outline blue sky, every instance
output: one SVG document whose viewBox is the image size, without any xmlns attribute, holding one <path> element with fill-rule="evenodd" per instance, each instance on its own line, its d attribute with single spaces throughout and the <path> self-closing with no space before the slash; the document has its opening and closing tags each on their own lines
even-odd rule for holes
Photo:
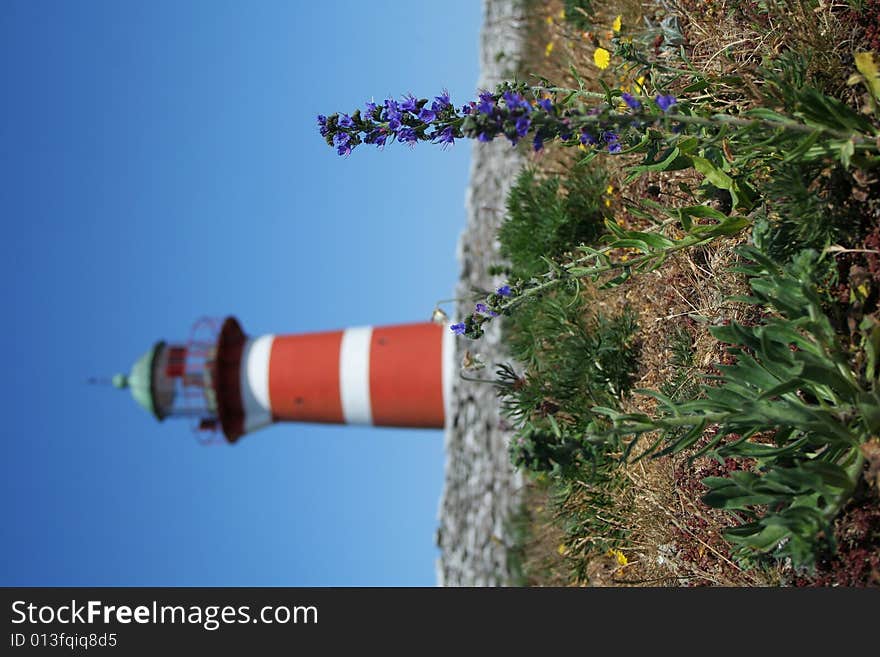
<svg viewBox="0 0 880 657">
<path fill-rule="evenodd" d="M 7 361 L 1 382 L 4 416 L 2 585 L 434 585 L 436 517 L 444 467 L 443 432 L 302 425 L 274 425 L 233 445 L 201 446 L 186 421 L 156 423 L 123 392 L 85 384 L 87 378 L 123 371 L 158 339 L 184 340 L 197 316 L 236 314 L 249 334 L 291 333 L 426 320 L 436 300 L 450 296 L 457 278 L 456 241 L 464 225 L 470 146 L 360 149 L 344 160 L 321 141 L 314 115 L 353 110 L 367 100 L 412 93 L 429 98 L 447 87 L 457 105 L 473 97 L 477 79 L 481 3 L 473 0 L 402 4 L 395 2 L 47 2 L 6 0 L 0 7 L 0 109 L 3 320 L 0 330 Z"/>
</svg>

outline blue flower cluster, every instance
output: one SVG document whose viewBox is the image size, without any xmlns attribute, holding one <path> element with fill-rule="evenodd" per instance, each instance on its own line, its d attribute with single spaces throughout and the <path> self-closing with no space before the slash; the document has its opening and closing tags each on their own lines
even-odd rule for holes
<svg viewBox="0 0 880 657">
<path fill-rule="evenodd" d="M 429 104 L 428 99 L 418 99 L 412 95 L 407 95 L 401 100 L 390 98 L 379 104 L 372 101 L 366 103 L 363 110 L 357 110 L 351 114 L 318 115 L 317 119 L 320 133 L 330 145 L 336 148 L 339 155 L 347 157 L 356 146 L 362 143 L 375 145 L 381 148 L 391 139 L 412 145 L 420 141 L 432 141 L 445 147 L 454 143 L 455 139 L 463 136 L 455 122 L 460 117 L 452 105 L 448 92 L 445 90 Z"/>
<path fill-rule="evenodd" d="M 471 338 L 478 338 L 483 335 L 482 325 L 491 319 L 497 317 L 503 309 L 502 304 L 506 298 L 512 297 L 514 293 L 510 285 L 503 285 L 487 298 L 486 303 L 477 303 L 473 313 L 463 321 L 450 326 L 450 330 L 457 335 L 464 335 Z"/>
<path fill-rule="evenodd" d="M 467 137 L 486 143 L 502 135 L 513 145 L 528 137 L 535 152 L 543 149 L 545 141 L 558 138 L 563 142 L 604 149 L 612 154 L 621 153 L 627 140 L 622 135 L 645 125 L 643 119 L 657 116 L 647 110 L 640 99 L 626 92 L 620 96 L 628 111 L 605 104 L 589 109 L 554 104 L 551 94 L 519 85 L 504 83 L 495 92 L 483 91 L 476 99 L 456 110 L 445 90 L 431 101 L 408 95 L 399 100 L 390 97 L 382 103 L 368 102 L 363 109 L 352 113 L 318 117 L 319 131 L 329 145 L 335 147 L 339 155 L 346 156 L 361 143 L 382 147 L 394 140 L 413 145 L 421 141 L 431 141 L 445 147 L 454 143 L 456 138 Z M 653 101 L 666 114 L 678 101 L 673 95 L 657 95 Z"/>
</svg>

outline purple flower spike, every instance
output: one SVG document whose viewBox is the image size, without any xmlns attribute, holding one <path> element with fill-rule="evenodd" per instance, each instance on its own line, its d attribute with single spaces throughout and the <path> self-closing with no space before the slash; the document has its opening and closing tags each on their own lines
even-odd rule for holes
<svg viewBox="0 0 880 657">
<path fill-rule="evenodd" d="M 657 95 L 655 99 L 656 104 L 663 112 L 667 112 L 671 107 L 677 103 L 677 99 L 672 95 Z"/>
<path fill-rule="evenodd" d="M 450 328 L 454 334 L 459 335 L 463 335 L 466 330 L 466 325 L 463 323 L 458 323 L 450 326 Z"/>
</svg>

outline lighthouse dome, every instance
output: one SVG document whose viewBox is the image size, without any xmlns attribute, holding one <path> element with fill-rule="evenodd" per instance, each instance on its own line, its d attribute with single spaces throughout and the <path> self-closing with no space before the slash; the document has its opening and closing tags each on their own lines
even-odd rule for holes
<svg viewBox="0 0 880 657">
<path fill-rule="evenodd" d="M 156 403 L 154 391 L 154 372 L 158 356 L 166 343 L 159 341 L 151 349 L 135 361 L 128 375 L 122 374 L 116 374 L 112 380 L 114 386 L 120 389 L 128 388 L 135 401 L 146 410 L 160 420 L 164 419 L 164 414 Z"/>
</svg>

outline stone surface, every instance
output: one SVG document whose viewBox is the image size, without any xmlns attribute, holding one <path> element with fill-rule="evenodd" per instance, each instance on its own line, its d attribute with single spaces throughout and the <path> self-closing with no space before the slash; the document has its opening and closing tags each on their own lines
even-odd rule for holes
<svg viewBox="0 0 880 657">
<path fill-rule="evenodd" d="M 511 466 L 507 447 L 510 434 L 500 417 L 498 400 L 493 386 L 464 380 L 456 375 L 452 393 L 450 420 L 445 436 L 446 461 L 444 490 L 440 503 L 437 543 L 442 552 L 437 565 L 438 584 L 448 586 L 500 586 L 508 583 L 506 519 L 518 508 L 522 478 Z M 470 183 L 466 201 L 467 223 L 458 243 L 460 275 L 455 296 L 460 299 L 471 297 L 474 289 L 491 290 L 502 282 L 487 275 L 487 267 L 500 262 L 496 233 L 503 216 L 506 194 L 523 164 L 523 157 L 503 139 L 487 144 L 473 142 Z M 492 89 L 501 81 L 512 78 L 521 56 L 524 25 L 522 3 L 514 0 L 485 0 L 480 52 L 481 72 L 477 89 Z M 481 340 L 475 342 L 458 337 L 456 362 L 460 363 L 466 349 L 480 355 L 488 366 L 485 370 L 467 375 L 488 378 L 494 375 L 495 364 L 506 361 L 499 341 L 498 322 L 494 322 Z M 473 301 L 462 301 L 456 309 L 456 317 L 461 318 L 473 311 Z"/>
</svg>

